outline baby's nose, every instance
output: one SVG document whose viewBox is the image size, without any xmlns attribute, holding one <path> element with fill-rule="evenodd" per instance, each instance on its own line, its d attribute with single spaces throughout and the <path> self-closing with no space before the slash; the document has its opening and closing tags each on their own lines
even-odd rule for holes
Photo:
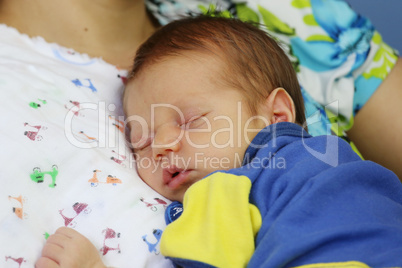
<svg viewBox="0 0 402 268">
<path fill-rule="evenodd" d="M 152 145 L 153 155 L 154 159 L 159 159 L 167 154 L 171 152 L 176 152 L 180 150 L 181 146 L 181 140 L 184 134 L 183 129 L 176 125 L 164 125 L 159 127 L 155 134 Z"/>
</svg>

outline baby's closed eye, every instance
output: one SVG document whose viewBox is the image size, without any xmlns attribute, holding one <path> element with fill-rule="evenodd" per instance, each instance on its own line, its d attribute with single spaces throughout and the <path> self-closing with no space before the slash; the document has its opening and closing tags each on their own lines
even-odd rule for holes
<svg viewBox="0 0 402 268">
<path fill-rule="evenodd" d="M 203 126 L 207 124 L 208 125 L 210 125 L 210 123 L 206 116 L 206 114 L 204 114 L 200 115 L 194 116 L 187 121 L 183 124 L 181 125 L 182 129 L 189 130 L 198 128 Z"/>
</svg>

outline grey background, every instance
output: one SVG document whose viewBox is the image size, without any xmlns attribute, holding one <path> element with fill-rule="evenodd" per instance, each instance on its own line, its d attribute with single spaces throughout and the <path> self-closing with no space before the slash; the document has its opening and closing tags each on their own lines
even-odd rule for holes
<svg viewBox="0 0 402 268">
<path fill-rule="evenodd" d="M 384 41 L 391 46 L 399 51 L 400 56 L 402 56 L 402 0 L 346 0 L 353 8 L 356 11 L 360 14 L 370 19 L 370 20 L 378 31 L 380 32 L 382 36 Z"/>
</svg>

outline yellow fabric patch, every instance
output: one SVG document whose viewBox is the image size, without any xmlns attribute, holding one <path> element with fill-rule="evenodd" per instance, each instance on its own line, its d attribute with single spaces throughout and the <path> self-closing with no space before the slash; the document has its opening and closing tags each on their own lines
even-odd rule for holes
<svg viewBox="0 0 402 268">
<path fill-rule="evenodd" d="M 247 177 L 223 173 L 215 173 L 210 176 L 192 185 L 185 194 L 183 204 L 184 208 L 183 213 L 176 221 L 167 226 L 162 236 L 161 243 L 161 252 L 164 256 L 191 260 L 206 263 L 218 267 L 245 267 L 253 254 L 255 249 L 254 238 L 261 226 L 262 220 L 258 208 L 249 203 L 249 197 L 251 182 Z"/>
</svg>

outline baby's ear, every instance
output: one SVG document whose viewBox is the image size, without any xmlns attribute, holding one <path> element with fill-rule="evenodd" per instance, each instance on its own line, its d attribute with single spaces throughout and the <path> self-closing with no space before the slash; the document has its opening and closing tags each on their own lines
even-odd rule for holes
<svg viewBox="0 0 402 268">
<path fill-rule="evenodd" d="M 292 99 L 285 89 L 281 88 L 276 88 L 271 92 L 267 98 L 266 103 L 267 107 L 270 111 L 270 118 L 271 124 L 282 122 L 295 122 L 296 116 L 295 108 L 294 103 Z"/>
</svg>

